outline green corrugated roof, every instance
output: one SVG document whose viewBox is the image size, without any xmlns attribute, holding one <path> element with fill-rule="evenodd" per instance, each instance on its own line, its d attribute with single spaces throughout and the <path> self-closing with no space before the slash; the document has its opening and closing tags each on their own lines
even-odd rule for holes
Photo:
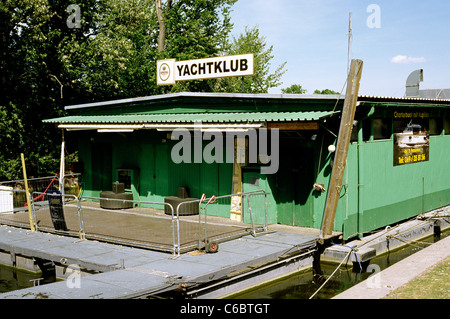
<svg viewBox="0 0 450 319">
<path fill-rule="evenodd" d="M 150 114 L 128 115 L 79 115 L 43 120 L 47 123 L 70 124 L 133 124 L 156 123 L 190 123 L 198 121 L 209 123 L 258 122 L 264 122 L 309 121 L 313 121 L 333 114 L 333 111 L 305 111 L 303 112 L 259 112 L 207 113 L 171 114 Z"/>
</svg>

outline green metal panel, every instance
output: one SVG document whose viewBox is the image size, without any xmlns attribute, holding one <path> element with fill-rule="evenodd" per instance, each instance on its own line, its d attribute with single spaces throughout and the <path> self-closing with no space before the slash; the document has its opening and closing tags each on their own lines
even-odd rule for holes
<svg viewBox="0 0 450 319">
<path fill-rule="evenodd" d="M 359 189 L 358 184 L 358 143 L 350 143 L 348 153 L 347 162 L 342 185 L 340 199 L 338 205 L 335 223 L 335 229 L 341 229 L 345 238 L 356 236 L 358 233 L 358 193 Z"/>
<path fill-rule="evenodd" d="M 65 107 L 73 114 L 109 115 L 120 114 L 176 113 L 186 113 L 210 111 L 225 112 L 259 111 L 264 112 L 282 112 L 303 110 L 304 111 L 331 110 L 335 108 L 336 102 L 340 97 L 336 95 L 298 95 L 288 94 L 284 95 L 256 94 L 238 94 L 192 93 L 184 93 L 168 94 L 157 96 L 153 96 L 78 105 Z M 342 97 L 337 105 L 337 109 L 341 108 L 343 100 Z"/>
<path fill-rule="evenodd" d="M 140 196 L 142 200 L 155 201 L 160 199 L 161 197 L 156 194 L 156 148 L 155 144 L 146 143 L 144 142 L 141 146 L 141 153 L 139 157 L 140 179 Z"/>
<path fill-rule="evenodd" d="M 162 201 L 165 196 L 170 196 L 169 187 L 169 149 L 167 144 L 155 144 L 155 166 L 156 164 L 155 171 L 156 171 L 155 178 L 155 195 Z M 156 197 L 155 200 L 159 200 Z"/>
<path fill-rule="evenodd" d="M 400 166 L 393 166 L 392 162 L 393 150 L 393 140 L 388 140 L 365 142 L 359 146 L 359 162 L 354 160 L 355 152 L 358 157 L 358 147 L 356 143 L 349 148 L 349 156 L 347 164 L 349 185 L 347 190 L 343 186 L 336 216 L 334 231 L 344 231 L 344 238 L 360 233 L 371 231 L 412 217 L 424 212 L 450 204 L 450 169 L 450 161 L 444 150 L 450 145 L 450 136 L 430 136 L 430 161 L 423 162 Z M 357 186 L 358 170 L 363 176 L 362 185 Z M 359 211 L 357 208 L 358 195 L 362 201 Z"/>
<path fill-rule="evenodd" d="M 232 193 L 232 184 L 233 164 L 229 163 L 223 163 L 218 166 L 218 192 L 219 196 L 227 195 Z M 231 198 L 227 198 L 220 201 L 219 211 L 218 216 L 229 218 L 230 217 L 231 203 Z"/>
<path fill-rule="evenodd" d="M 294 139 L 281 139 L 280 144 L 280 166 L 278 171 L 274 176 L 276 183 L 276 197 L 278 213 L 278 222 L 282 224 L 309 227 L 313 227 L 313 191 L 315 163 L 314 158 L 314 150 L 310 142 L 304 140 Z"/>
<path fill-rule="evenodd" d="M 274 189 L 270 182 L 271 176 L 266 176 L 265 174 L 261 174 L 258 169 L 247 170 L 245 168 L 242 174 L 242 192 L 252 192 L 258 190 L 262 190 L 268 193 L 267 198 L 267 220 L 268 224 L 277 223 L 277 205 L 274 196 Z M 258 225 L 263 225 L 265 222 L 265 199 L 263 195 L 251 195 L 253 196 L 243 198 L 242 207 L 243 220 L 246 224 L 251 222 L 251 217 L 248 208 L 248 201 L 249 199 L 253 220 L 253 222 Z"/>
<path fill-rule="evenodd" d="M 48 123 L 75 124 L 131 124 L 154 123 L 189 123 L 199 121 L 206 123 L 237 122 L 283 121 L 304 121 L 317 120 L 333 113 L 329 111 L 303 111 L 299 112 L 236 112 L 230 113 L 224 112 L 190 113 L 184 113 L 180 117 L 180 113 L 172 114 L 145 114 L 123 115 L 86 115 L 70 116 L 46 120 L 44 121 Z"/>
</svg>

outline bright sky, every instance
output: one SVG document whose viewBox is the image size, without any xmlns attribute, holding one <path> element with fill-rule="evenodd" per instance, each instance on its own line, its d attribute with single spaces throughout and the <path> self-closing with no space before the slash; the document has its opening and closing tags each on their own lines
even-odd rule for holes
<svg viewBox="0 0 450 319">
<path fill-rule="evenodd" d="M 268 93 L 281 93 L 281 89 L 298 83 L 311 94 L 317 89 L 330 89 L 340 92 L 344 85 L 347 73 L 349 13 L 352 12 L 352 58 L 364 60 L 360 91 L 360 95 L 394 96 L 399 97 L 404 96 L 406 79 L 411 72 L 418 69 L 424 69 L 424 80 L 420 85 L 421 89 L 450 88 L 450 43 L 449 39 L 450 21 L 450 1 L 445 0 L 284 0 L 240 0 L 233 6 L 232 19 L 234 25 L 233 36 L 244 32 L 246 26 L 259 26 L 260 34 L 266 37 L 267 45 L 273 45 L 272 69 L 286 61 L 288 70 L 282 78 L 283 84 L 275 89 L 271 89 Z"/>
</svg>

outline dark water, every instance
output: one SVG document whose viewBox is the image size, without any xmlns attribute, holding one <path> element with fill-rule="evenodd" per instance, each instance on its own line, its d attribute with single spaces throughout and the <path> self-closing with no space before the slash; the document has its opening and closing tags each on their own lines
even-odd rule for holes
<svg viewBox="0 0 450 319">
<path fill-rule="evenodd" d="M 47 274 L 43 275 L 41 272 L 37 274 L 6 266 L 0 264 L 0 293 L 12 291 L 25 288 L 32 287 L 39 284 L 44 284 L 56 281 L 54 274 Z"/>
<path fill-rule="evenodd" d="M 335 270 L 339 264 L 331 264 L 322 262 L 320 266 L 323 275 L 315 278 L 311 269 L 306 271 L 275 282 L 264 285 L 250 291 L 247 291 L 238 295 L 232 296 L 233 299 L 309 299 Z M 345 267 L 345 262 L 341 267 L 318 293 L 314 297 L 314 299 L 328 299 L 365 280 L 375 272 L 382 270 L 409 256 L 422 249 L 429 246 L 429 244 L 411 243 L 419 247 L 408 245 L 402 248 L 375 258 L 370 261 L 369 267 L 369 271 L 359 271 L 359 269 L 353 269 L 353 265 L 350 261 Z M 446 230 L 440 237 L 431 236 L 420 241 L 432 243 L 450 235 L 450 230 Z"/>
<path fill-rule="evenodd" d="M 281 280 L 261 286 L 257 288 L 231 297 L 234 299 L 308 299 L 324 282 L 333 272 L 336 268 L 338 264 L 330 264 L 321 262 L 320 268 L 322 275 L 315 278 L 312 270 L 308 270 Z M 369 271 L 360 271 L 354 268 L 350 261 L 347 265 L 343 265 L 314 297 L 314 299 L 328 299 L 368 278 L 373 273 Z M 35 286 L 34 280 L 41 278 L 40 285 L 55 282 L 55 278 L 54 273 L 44 274 L 40 273 L 36 274 L 5 266 L 0 264 L 0 293 L 7 292 Z M 371 260 L 370 264 L 378 270 L 382 270 L 428 246 L 427 244 L 413 243 L 416 247 L 409 245 L 385 255 L 377 257 Z M 450 229 L 442 233 L 440 237 L 431 236 L 420 241 L 432 243 L 450 235 Z"/>
</svg>

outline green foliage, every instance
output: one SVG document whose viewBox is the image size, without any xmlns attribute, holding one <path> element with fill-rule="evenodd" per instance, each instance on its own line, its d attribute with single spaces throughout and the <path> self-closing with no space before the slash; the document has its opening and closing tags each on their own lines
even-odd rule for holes
<svg viewBox="0 0 450 319">
<path fill-rule="evenodd" d="M 335 94 L 339 95 L 341 93 L 328 89 L 320 90 L 316 89 L 314 92 L 314 94 L 332 95 L 337 95 Z"/>
<path fill-rule="evenodd" d="M 270 73 L 270 63 L 273 58 L 272 52 L 273 46 L 268 47 L 265 37 L 260 35 L 258 27 L 250 28 L 246 27 L 245 32 L 236 38 L 234 36 L 231 42 L 227 43 L 223 55 L 234 55 L 254 53 L 254 63 L 255 73 L 253 77 L 235 78 L 226 78 L 217 80 L 213 91 L 243 93 L 267 93 L 270 88 L 277 87 L 282 84 L 281 78 L 286 71 L 286 62 L 277 67 L 274 73 Z"/>
<path fill-rule="evenodd" d="M 233 26 L 230 18 L 231 6 L 238 0 L 174 0 L 168 11 L 166 7 L 166 21 L 167 33 L 166 37 L 165 50 L 161 52 L 160 58 L 174 58 L 178 60 L 186 60 L 204 58 L 218 56 L 223 52 L 227 44 L 227 39 Z M 209 92 L 214 91 L 216 80 L 204 80 L 200 81 L 179 82 L 170 88 L 170 92 L 190 91 L 195 92 Z"/>
<path fill-rule="evenodd" d="M 59 54 L 65 73 L 70 80 L 70 85 L 85 95 L 85 99 L 93 101 L 106 100 L 153 94 L 156 69 L 155 62 L 156 45 L 155 28 L 157 24 L 154 12 L 154 1 L 150 0 L 138 1 L 112 0 L 104 0 L 101 6 L 94 8 L 95 13 L 89 16 L 91 28 L 87 31 L 77 30 L 66 35 L 60 46 Z"/>
<path fill-rule="evenodd" d="M 198 91 L 241 92 L 244 85 L 244 92 L 267 92 L 268 88 L 280 85 L 285 63 L 270 74 L 269 70 L 273 47 L 269 47 L 257 28 L 247 29 L 238 39 L 228 40 L 232 24 L 230 20 L 231 7 L 238 0 L 167 0 L 162 2 L 165 15 L 166 36 L 164 51 L 158 50 L 159 25 L 156 12 L 155 0 L 40 0 L 2 0 L 0 7 L 0 180 L 22 178 L 20 152 L 25 154 L 28 176 L 51 175 L 57 172 L 60 153 L 61 133 L 55 126 L 41 123 L 45 119 L 66 116 L 64 106 L 83 103 L 183 91 Z M 256 73 L 254 77 L 239 79 L 212 80 L 181 82 L 171 87 L 156 87 L 156 60 L 168 57 L 183 60 L 249 52 L 255 53 Z M 65 11 L 72 3 L 79 7 L 81 20 L 78 28 L 68 25 L 72 12 Z M 66 135 L 67 153 L 72 154 L 77 147 L 72 133 Z"/>
<path fill-rule="evenodd" d="M 307 90 L 302 88 L 302 86 L 298 84 L 294 84 L 290 86 L 281 90 L 283 94 L 303 94 L 307 93 Z M 328 89 L 320 90 L 316 89 L 313 94 L 322 94 L 326 95 L 328 94 L 330 95 L 339 94 L 341 93 Z"/>
<path fill-rule="evenodd" d="M 54 7 L 50 6 L 48 1 L 44 0 L 7 0 L 0 3 L 1 24 L 0 31 L 0 62 L 0 120 L 2 128 L 0 132 L 1 147 L 0 156 L 1 162 L 0 179 L 15 178 L 22 178 L 22 172 L 20 162 L 20 152 L 25 153 L 27 158 L 38 157 L 43 159 L 54 157 L 57 153 L 56 148 L 53 144 L 55 135 L 60 136 L 54 128 L 42 124 L 43 119 L 51 117 L 57 117 L 63 114 L 59 103 L 61 99 L 60 70 L 61 65 L 56 54 L 56 49 L 61 39 L 60 14 L 56 7 L 57 0 Z M 45 162 L 41 168 L 30 167 L 30 175 L 39 170 L 53 169 Z"/>
<path fill-rule="evenodd" d="M 204 58 L 217 55 L 219 51 L 223 49 L 224 41 L 227 37 L 232 27 L 230 20 L 230 7 L 238 0 L 184 0 L 182 1 L 173 1 L 171 8 L 167 12 L 166 20 L 167 28 L 167 36 L 165 50 L 167 57 L 175 58 L 178 60 L 186 60 L 198 58 Z"/>
<path fill-rule="evenodd" d="M 282 89 L 281 90 L 283 94 L 304 94 L 308 91 L 305 89 L 303 89 L 301 85 L 297 84 L 294 84 L 286 88 Z"/>
</svg>

